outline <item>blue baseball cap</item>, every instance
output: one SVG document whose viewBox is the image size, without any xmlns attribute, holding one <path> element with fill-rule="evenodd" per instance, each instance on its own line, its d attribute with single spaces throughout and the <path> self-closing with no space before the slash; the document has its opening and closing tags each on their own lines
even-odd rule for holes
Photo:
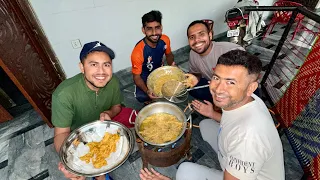
<svg viewBox="0 0 320 180">
<path fill-rule="evenodd" d="M 115 58 L 115 54 L 113 50 L 112 50 L 108 47 L 102 43 L 98 41 L 93 41 L 95 42 L 90 42 L 85 44 L 82 49 L 80 53 L 80 60 L 84 60 L 82 59 L 90 53 L 90 52 L 97 51 L 101 51 L 107 53 L 111 59 L 111 60 Z"/>
</svg>

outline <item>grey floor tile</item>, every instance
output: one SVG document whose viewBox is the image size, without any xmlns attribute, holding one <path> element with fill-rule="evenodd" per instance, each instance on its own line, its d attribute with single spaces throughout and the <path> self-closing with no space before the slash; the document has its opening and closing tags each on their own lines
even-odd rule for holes
<svg viewBox="0 0 320 180">
<path fill-rule="evenodd" d="M 132 166 L 129 161 L 126 161 L 121 167 L 115 170 L 111 173 L 110 172 L 111 177 L 115 180 L 130 179 L 134 180 L 137 179 L 137 172 L 135 172 L 135 170 Z"/>
<path fill-rule="evenodd" d="M 9 171 L 9 167 L 7 166 L 1 169 L 0 170 L 0 175 L 1 179 L 5 180 L 9 179 L 9 175 L 8 177 Z"/>
<path fill-rule="evenodd" d="M 54 137 L 54 128 L 51 128 L 45 124 L 43 126 L 42 124 L 43 130 L 43 140 L 45 141 Z"/>
<path fill-rule="evenodd" d="M 44 143 L 40 144 L 36 147 L 32 146 L 29 145 L 33 145 L 30 142 L 31 141 L 26 140 L 24 134 L 16 137 L 10 140 L 9 147 L 8 168 L 9 166 L 9 179 L 28 179 L 34 176 L 35 176 L 44 170 L 41 166 L 41 158 L 44 156 L 45 152 L 44 147 Z M 30 144 L 27 145 L 26 142 L 29 142 Z"/>
<path fill-rule="evenodd" d="M 61 171 L 58 170 L 58 162 L 60 162 L 60 160 L 58 154 L 54 148 L 54 145 L 52 144 L 50 145 L 45 147 L 45 155 L 42 159 L 42 164 L 46 165 L 47 168 L 49 172 L 49 178 L 53 180 L 66 180 L 66 179 Z"/>
<path fill-rule="evenodd" d="M 177 169 L 176 168 L 173 164 L 172 166 L 166 167 L 161 167 L 149 166 L 153 168 L 160 173 L 172 179 L 174 179 L 175 178 Z"/>
<path fill-rule="evenodd" d="M 211 157 L 206 154 L 204 156 L 200 158 L 197 162 L 197 164 L 203 165 L 208 167 L 213 168 L 220 170 L 221 170 L 219 162 L 218 165 Z"/>
<path fill-rule="evenodd" d="M 4 162 L 4 161 L 8 160 L 8 154 L 9 150 L 8 152 L 9 146 L 9 140 L 8 140 L 6 141 L 5 141 L 1 143 L 0 144 L 0 163 Z"/>
<path fill-rule="evenodd" d="M 33 110 L 31 110 L 29 111 L 24 113 L 18 117 L 13 120 L 8 121 L 0 124 L 0 139 L 1 139 L 6 136 L 11 134 L 26 127 L 30 126 L 30 124 L 35 123 L 33 119 L 30 118 L 30 114 L 31 114 Z"/>
<path fill-rule="evenodd" d="M 133 172 L 139 173 L 142 168 L 143 167 L 141 158 L 138 158 L 137 160 L 131 163 L 133 170 Z"/>
</svg>

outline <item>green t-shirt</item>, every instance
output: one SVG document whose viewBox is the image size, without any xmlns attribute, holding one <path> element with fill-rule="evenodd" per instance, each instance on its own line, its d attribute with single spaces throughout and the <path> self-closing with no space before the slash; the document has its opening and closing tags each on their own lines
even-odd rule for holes
<svg viewBox="0 0 320 180">
<path fill-rule="evenodd" d="M 84 124 L 91 122 L 95 120 L 99 120 L 101 112 L 108 110 L 113 106 L 122 103 L 123 98 L 120 92 L 119 81 L 114 75 L 105 87 L 100 88 L 98 92 L 93 91 L 86 85 L 83 74 L 81 73 L 62 82 L 57 88 L 54 92 L 52 96 L 52 122 L 55 127 L 62 127 L 60 128 L 70 127 L 71 131 L 75 129 Z"/>
</svg>

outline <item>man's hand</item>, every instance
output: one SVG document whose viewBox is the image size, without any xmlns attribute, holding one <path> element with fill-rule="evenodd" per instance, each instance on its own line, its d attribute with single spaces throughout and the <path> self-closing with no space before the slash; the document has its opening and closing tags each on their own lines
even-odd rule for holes
<svg viewBox="0 0 320 180">
<path fill-rule="evenodd" d="M 147 91 L 147 95 L 148 95 L 150 99 L 156 99 L 160 97 L 158 97 L 153 93 L 149 90 Z"/>
<path fill-rule="evenodd" d="M 199 81 L 197 77 L 195 75 L 191 74 L 185 74 L 186 79 L 183 81 L 183 82 L 186 87 L 190 87 L 191 88 L 197 85 Z"/>
<path fill-rule="evenodd" d="M 171 65 L 171 66 L 178 67 L 175 63 L 174 61 Z"/>
<path fill-rule="evenodd" d="M 76 176 L 78 175 L 73 174 L 67 170 L 65 169 L 64 165 L 60 162 L 59 161 L 58 168 L 61 172 L 62 170 L 62 172 L 66 178 L 73 180 L 85 180 L 85 177 L 81 176 Z"/>
<path fill-rule="evenodd" d="M 191 104 L 192 104 L 194 109 L 202 115 L 212 119 L 218 122 L 220 122 L 222 114 L 219 112 L 214 111 L 213 104 L 211 102 L 204 100 L 204 103 L 201 102 L 197 100 L 193 100 Z"/>
<path fill-rule="evenodd" d="M 204 116 L 211 118 L 214 113 L 213 106 L 211 102 L 204 100 L 205 103 L 203 103 L 197 100 L 193 100 L 192 103 L 193 106 L 195 110 Z"/>
<path fill-rule="evenodd" d="M 108 120 L 112 120 L 111 119 L 107 111 L 105 111 L 101 113 L 100 116 L 100 121 Z"/>
<path fill-rule="evenodd" d="M 146 168 L 140 170 L 140 175 L 139 175 L 141 179 L 142 180 L 170 180 L 170 178 L 169 178 L 165 176 L 164 176 L 158 172 L 156 171 L 155 171 L 152 167 L 150 172 L 147 168 Z"/>
</svg>

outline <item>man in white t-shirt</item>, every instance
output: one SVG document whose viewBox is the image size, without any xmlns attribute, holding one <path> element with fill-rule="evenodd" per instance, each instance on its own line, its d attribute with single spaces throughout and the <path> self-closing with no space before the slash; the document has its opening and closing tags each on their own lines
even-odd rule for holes
<svg viewBox="0 0 320 180">
<path fill-rule="evenodd" d="M 215 105 L 222 108 L 222 115 L 212 110 L 212 108 L 206 112 L 206 116 L 212 118 L 201 121 L 200 125 L 200 129 L 203 139 L 209 143 L 217 154 L 222 171 L 193 163 L 186 162 L 181 164 L 178 169 L 176 177 L 177 180 L 235 180 L 239 179 L 250 180 L 285 180 L 283 153 L 281 141 L 270 114 L 266 106 L 260 98 L 253 94 L 258 85 L 257 80 L 262 67 L 261 61 L 256 57 L 244 51 L 238 50 L 233 50 L 222 55 L 219 59 L 210 83 L 210 90 Z M 154 176 L 154 180 L 161 176 L 155 172 L 150 172 L 146 169 L 141 171 L 140 177 L 144 180 L 150 176 Z M 202 104 L 195 104 L 194 108 L 199 109 Z M 163 179 L 167 178 L 162 176 Z"/>
</svg>

